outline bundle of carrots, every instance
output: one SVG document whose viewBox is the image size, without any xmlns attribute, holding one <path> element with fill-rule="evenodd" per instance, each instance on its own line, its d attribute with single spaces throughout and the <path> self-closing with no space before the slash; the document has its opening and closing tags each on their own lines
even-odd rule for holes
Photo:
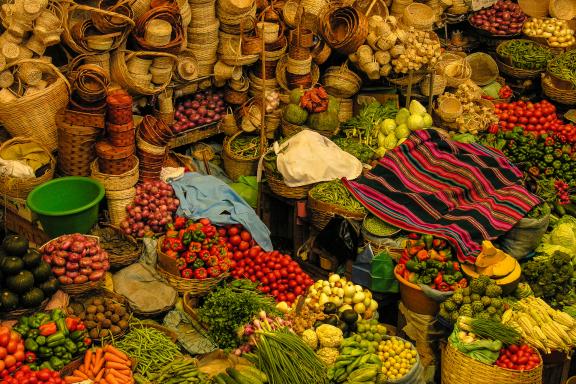
<svg viewBox="0 0 576 384">
<path fill-rule="evenodd" d="M 320 87 L 315 87 L 307 91 L 305 91 L 300 100 L 300 106 L 306 110 L 311 113 L 319 113 L 324 112 L 328 109 L 329 97 L 327 93 L 323 87 L 319 86 Z"/>
<path fill-rule="evenodd" d="M 101 348 L 89 349 L 84 356 L 84 361 L 78 369 L 74 370 L 71 376 L 65 377 L 65 382 L 70 384 L 83 382 L 89 380 L 96 384 L 134 384 L 131 367 L 132 363 L 125 353 L 110 345 Z"/>
</svg>

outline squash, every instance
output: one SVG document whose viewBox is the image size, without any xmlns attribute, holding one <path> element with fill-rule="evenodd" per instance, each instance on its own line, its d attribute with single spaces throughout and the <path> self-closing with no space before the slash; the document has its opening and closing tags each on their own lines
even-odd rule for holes
<svg viewBox="0 0 576 384">
<path fill-rule="evenodd" d="M 301 125 L 305 123 L 308 117 L 308 112 L 302 108 L 297 105 L 293 104 L 289 104 L 284 111 L 284 119 L 288 122 L 297 125 Z"/>
<path fill-rule="evenodd" d="M 60 285 L 59 280 L 54 277 L 53 277 L 48 280 L 40 284 L 39 287 L 44 293 L 45 296 L 48 297 L 52 296 L 58 289 Z"/>
<path fill-rule="evenodd" d="M 471 278 L 475 279 L 479 277 L 480 275 L 476 270 L 475 266 L 473 265 L 467 264 L 463 264 L 462 263 L 461 268 L 465 275 L 466 275 Z"/>
<path fill-rule="evenodd" d="M 17 293 L 21 294 L 28 291 L 33 288 L 34 284 L 34 278 L 32 273 L 26 270 L 22 270 L 17 274 L 6 278 L 6 285 L 9 290 Z"/>
<path fill-rule="evenodd" d="M 52 273 L 51 268 L 49 264 L 43 261 L 37 266 L 37 267 L 32 270 L 32 273 L 37 284 L 42 283 L 48 280 L 52 275 Z"/>
<path fill-rule="evenodd" d="M 290 91 L 289 98 L 290 104 L 300 105 L 300 100 L 304 93 L 304 90 L 301 88 L 297 88 Z"/>
<path fill-rule="evenodd" d="M 11 311 L 15 309 L 19 306 L 19 301 L 18 297 L 15 293 L 5 290 L 0 294 L 0 302 L 2 306 L 3 311 Z"/>
<path fill-rule="evenodd" d="M 327 109 L 329 112 L 338 113 L 340 108 L 340 101 L 334 97 L 333 96 L 329 96 L 328 109 Z"/>
<path fill-rule="evenodd" d="M 18 235 L 8 235 L 4 240 L 2 246 L 8 255 L 22 257 L 27 251 L 29 246 L 29 242 L 25 237 Z"/>
<path fill-rule="evenodd" d="M 22 305 L 27 308 L 31 308 L 40 306 L 44 299 L 45 295 L 43 291 L 39 288 L 33 288 L 25 293 L 20 297 L 20 301 Z"/>
<path fill-rule="evenodd" d="M 18 257 L 13 256 L 9 256 L 4 259 L 4 261 L 2 265 L 2 272 L 3 272 L 7 275 L 14 275 L 20 272 L 24 267 L 24 263 L 22 259 Z"/>
<path fill-rule="evenodd" d="M 38 250 L 32 248 L 27 251 L 27 252 L 22 258 L 24 262 L 26 268 L 31 269 L 38 266 L 41 262 L 42 258 Z"/>
<path fill-rule="evenodd" d="M 313 129 L 319 131 L 333 131 L 337 129 L 339 125 L 339 121 L 337 113 L 327 111 L 325 112 L 310 114 L 308 118 L 308 126 Z"/>
<path fill-rule="evenodd" d="M 521 273 L 521 267 L 517 260 L 514 259 L 515 267 L 513 271 L 505 277 L 500 279 L 495 280 L 496 284 L 500 286 L 503 292 L 503 296 L 511 294 L 517 287 L 520 281 Z"/>
<path fill-rule="evenodd" d="M 487 267 L 495 264 L 503 260 L 507 255 L 503 252 L 494 247 L 490 241 L 482 241 L 482 249 L 481 253 L 477 256 L 475 264 L 479 267 Z"/>
<path fill-rule="evenodd" d="M 493 277 L 500 278 L 507 276 L 514 271 L 517 263 L 513 257 L 507 255 L 503 260 L 492 266 Z"/>
<path fill-rule="evenodd" d="M 485 267 L 480 267 L 476 266 L 475 270 L 481 275 L 490 277 L 494 276 L 494 272 L 493 270 L 494 266 L 492 265 Z"/>
</svg>

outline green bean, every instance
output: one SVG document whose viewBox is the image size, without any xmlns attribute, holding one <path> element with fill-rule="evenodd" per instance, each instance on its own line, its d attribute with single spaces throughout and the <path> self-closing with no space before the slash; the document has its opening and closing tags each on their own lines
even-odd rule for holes
<svg viewBox="0 0 576 384">
<path fill-rule="evenodd" d="M 241 158 L 252 159 L 259 156 L 260 152 L 260 137 L 253 135 L 240 135 L 230 141 L 230 148 L 233 153 L 237 156 Z"/>
<path fill-rule="evenodd" d="M 388 224 L 375 216 L 370 215 L 365 219 L 363 224 L 365 229 L 370 233 L 376 236 L 388 236 L 398 231 L 398 228 Z"/>
<path fill-rule="evenodd" d="M 564 53 L 558 56 L 552 60 L 548 63 L 547 71 L 552 75 L 556 77 L 561 80 L 570 81 L 576 88 L 576 50 L 572 50 Z"/>
<path fill-rule="evenodd" d="M 497 52 L 501 57 L 508 58 L 512 66 L 516 68 L 532 70 L 541 70 L 545 69 L 548 62 L 554 58 L 554 53 L 547 48 L 535 42 L 528 40 L 516 39 L 518 40 L 511 40 L 499 46 Z"/>
<path fill-rule="evenodd" d="M 337 205 L 346 210 L 358 213 L 365 213 L 365 209 L 346 188 L 340 180 L 334 180 L 332 181 L 318 184 L 311 189 L 310 194 L 314 199 L 324 202 Z"/>
</svg>

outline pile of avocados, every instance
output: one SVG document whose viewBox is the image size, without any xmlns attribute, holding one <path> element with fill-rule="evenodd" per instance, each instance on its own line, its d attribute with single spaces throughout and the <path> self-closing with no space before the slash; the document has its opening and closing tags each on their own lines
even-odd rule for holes
<svg viewBox="0 0 576 384">
<path fill-rule="evenodd" d="M 52 273 L 50 265 L 43 261 L 41 255 L 38 250 L 29 247 L 29 242 L 25 237 L 17 235 L 9 235 L 4 240 L 0 249 L 0 312 L 5 312 L 23 308 L 34 308 L 40 306 L 44 299 L 52 296 L 59 289 L 59 283 Z"/>
<path fill-rule="evenodd" d="M 335 326 L 341 329 L 345 338 L 350 336 L 350 334 L 356 331 L 356 324 L 359 319 L 358 315 L 355 311 L 351 309 L 347 309 L 339 312 L 337 307 L 333 302 L 328 302 L 324 304 L 323 313 L 328 316 L 325 319 L 316 321 L 313 328 L 316 328 L 322 324 L 327 324 Z"/>
</svg>

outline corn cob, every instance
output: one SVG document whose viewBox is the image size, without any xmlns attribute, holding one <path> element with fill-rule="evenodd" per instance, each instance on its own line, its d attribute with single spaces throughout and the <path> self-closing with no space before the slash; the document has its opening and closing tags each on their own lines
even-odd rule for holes
<svg viewBox="0 0 576 384">
<path fill-rule="evenodd" d="M 547 353 L 550 351 L 542 341 L 538 339 L 528 336 L 523 336 L 524 340 L 531 346 Z"/>
<path fill-rule="evenodd" d="M 568 335 L 564 329 L 562 329 L 562 325 L 555 322 L 551 322 L 551 327 L 555 332 L 564 342 L 569 347 L 572 343 L 571 337 Z"/>
<path fill-rule="evenodd" d="M 568 314 L 564 312 L 559 311 L 555 311 L 552 315 L 553 320 L 558 323 L 568 328 L 572 328 L 576 326 L 576 320 L 575 320 Z"/>
<path fill-rule="evenodd" d="M 555 346 L 556 347 L 552 349 L 559 349 L 563 350 L 567 347 L 564 342 L 560 336 L 556 334 L 554 328 L 548 323 L 542 325 L 541 329 L 547 340 L 554 344 Z"/>
<path fill-rule="evenodd" d="M 512 309 L 508 309 L 503 313 L 502 318 L 502 323 L 505 324 L 509 323 L 513 318 L 513 313 Z"/>
</svg>

